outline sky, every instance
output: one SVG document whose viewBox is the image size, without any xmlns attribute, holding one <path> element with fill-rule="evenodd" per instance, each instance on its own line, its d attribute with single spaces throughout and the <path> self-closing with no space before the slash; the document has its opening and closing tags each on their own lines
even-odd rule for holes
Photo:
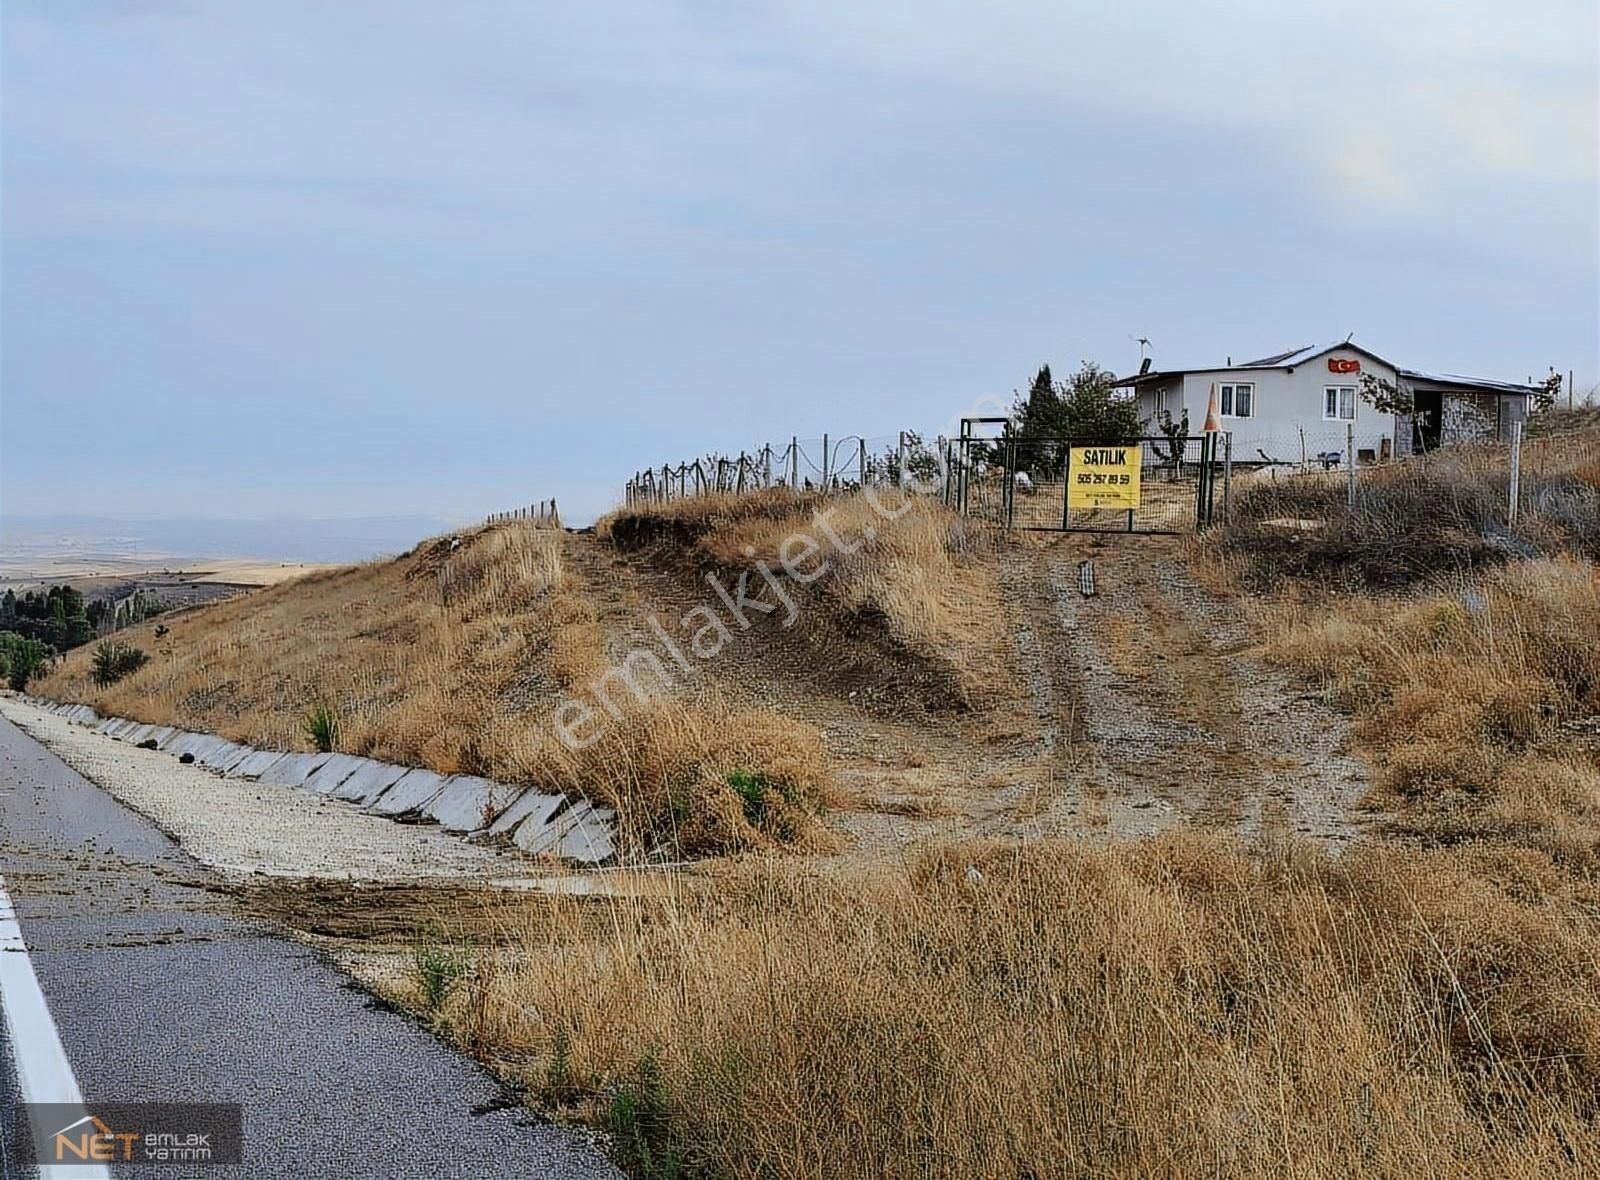
<svg viewBox="0 0 1600 1180">
<path fill-rule="evenodd" d="M 942 429 L 983 397 L 1009 399 L 1041 363 L 1136 368 L 1143 335 L 1159 368 L 1220 362 L 1348 336 L 1407 367 L 1516 379 L 1575 369 L 1580 393 L 1600 379 L 1600 181 L 1596 165 L 1600 7 L 1591 0 L 1429 0 L 953 2 L 452 3 L 271 0 L 5 0 L 0 43 L 0 514 L 121 513 L 182 517 L 427 516 L 456 521 L 554 496 L 573 520 L 608 509 L 635 468 L 772 440 Z"/>
</svg>

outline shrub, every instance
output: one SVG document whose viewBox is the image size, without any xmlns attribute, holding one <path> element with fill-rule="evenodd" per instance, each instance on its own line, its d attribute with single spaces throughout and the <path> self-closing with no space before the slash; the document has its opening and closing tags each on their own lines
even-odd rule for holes
<svg viewBox="0 0 1600 1180">
<path fill-rule="evenodd" d="M 48 651 L 43 642 L 11 632 L 0 632 L 0 667 L 9 686 L 17 692 L 25 691 L 30 680 L 47 659 Z"/>
<path fill-rule="evenodd" d="M 149 658 L 144 651 L 129 644 L 118 642 L 107 642 L 96 646 L 92 661 L 92 674 L 95 683 L 102 687 L 109 686 L 136 672 L 148 662 Z"/>
<path fill-rule="evenodd" d="M 339 725 L 338 715 L 332 707 L 326 704 L 318 703 L 303 717 L 303 728 L 307 737 L 318 752 L 329 753 L 335 749 L 338 741 Z"/>
</svg>

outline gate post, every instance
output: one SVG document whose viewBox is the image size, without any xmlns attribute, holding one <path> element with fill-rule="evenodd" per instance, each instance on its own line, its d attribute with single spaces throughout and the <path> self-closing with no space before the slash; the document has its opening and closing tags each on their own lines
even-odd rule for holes
<svg viewBox="0 0 1600 1180">
<path fill-rule="evenodd" d="M 1070 516 L 1071 460 L 1072 453 L 1071 440 L 1067 439 L 1062 449 L 1063 495 L 1062 530 L 1069 528 Z"/>
</svg>

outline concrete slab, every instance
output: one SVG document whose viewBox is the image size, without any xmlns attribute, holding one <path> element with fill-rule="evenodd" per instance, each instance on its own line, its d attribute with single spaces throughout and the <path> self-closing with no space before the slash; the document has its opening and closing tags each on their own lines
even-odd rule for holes
<svg viewBox="0 0 1600 1180">
<path fill-rule="evenodd" d="M 186 731 L 168 726 L 166 736 L 158 738 L 158 749 L 174 753 L 174 745 L 187 738 L 195 736 Z"/>
<path fill-rule="evenodd" d="M 169 740 L 175 731 L 171 726 L 155 725 L 144 740 L 155 740 L 157 749 L 162 748 L 163 742 Z"/>
<path fill-rule="evenodd" d="M 615 853 L 615 811 L 609 808 L 593 807 L 587 814 L 579 818 L 562 837 L 555 849 L 558 858 L 586 864 L 599 864 L 612 858 Z"/>
<path fill-rule="evenodd" d="M 548 855 L 582 860 L 586 863 L 595 863 L 614 854 L 614 812 L 608 808 L 596 808 L 585 800 L 574 803 L 552 821 L 537 827 L 527 822 L 518 827 L 512 838 L 517 847 L 532 855 Z"/>
<path fill-rule="evenodd" d="M 121 740 L 134 745 L 147 740 L 156 732 L 159 727 L 152 724 L 145 723 L 137 725 L 132 729 L 121 735 Z"/>
<path fill-rule="evenodd" d="M 117 719 L 113 725 L 104 731 L 108 736 L 119 740 L 139 727 L 140 723 L 127 719 Z"/>
<path fill-rule="evenodd" d="M 220 738 L 216 738 L 214 744 L 210 744 L 195 754 L 196 762 L 213 770 L 223 771 L 253 751 L 252 747 L 245 746 Z"/>
<path fill-rule="evenodd" d="M 112 717 L 101 719 L 94 728 L 99 733 L 108 735 L 112 729 L 123 724 L 124 719 Z"/>
<path fill-rule="evenodd" d="M 98 714 L 92 707 L 81 704 L 68 705 L 62 714 L 69 719 L 87 725 L 96 724 L 100 719 Z"/>
<path fill-rule="evenodd" d="M 331 755 L 321 753 L 292 753 L 284 756 L 259 776 L 261 781 L 292 787 L 303 787 L 308 779 Z"/>
<path fill-rule="evenodd" d="M 471 832 L 483 829 L 523 793 L 524 788 L 497 783 L 477 776 L 454 776 L 446 781 L 443 788 L 423 809 L 424 814 L 437 821 L 449 832 Z"/>
<path fill-rule="evenodd" d="M 359 756 L 348 754 L 333 754 L 314 772 L 309 776 L 304 785 L 307 789 L 324 794 L 331 794 L 342 782 L 367 761 Z"/>
<path fill-rule="evenodd" d="M 525 822 L 533 825 L 532 832 L 542 828 L 566 802 L 565 796 L 557 794 L 545 794 L 530 788 L 509 805 L 488 828 L 488 835 L 495 836 L 508 834 Z"/>
<path fill-rule="evenodd" d="M 362 804 L 369 803 L 406 773 L 408 768 L 364 758 L 363 764 L 355 770 L 331 792 L 334 797 Z"/>
<path fill-rule="evenodd" d="M 420 812 L 444 787 L 445 777 L 428 770 L 417 768 L 408 771 L 366 806 L 366 810 L 375 814 L 394 817 Z"/>
<path fill-rule="evenodd" d="M 200 751 L 222 740 L 213 735 L 198 733 L 177 735 L 165 748 L 165 751 L 177 756 L 187 753 L 195 755 L 197 761 Z"/>
<path fill-rule="evenodd" d="M 287 756 L 285 752 L 277 750 L 265 750 L 257 749 L 226 768 L 225 772 L 227 777 L 254 780 L 258 779 L 276 763 Z"/>
</svg>

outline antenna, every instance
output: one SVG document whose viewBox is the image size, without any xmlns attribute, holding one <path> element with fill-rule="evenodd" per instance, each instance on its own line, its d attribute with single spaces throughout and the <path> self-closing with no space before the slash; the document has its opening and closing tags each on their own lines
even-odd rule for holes
<svg viewBox="0 0 1600 1180">
<path fill-rule="evenodd" d="M 1130 334 L 1129 339 L 1140 346 L 1141 372 L 1144 366 L 1148 364 L 1148 351 L 1152 342 L 1148 337 L 1142 335 L 1138 336 L 1131 336 Z"/>
</svg>

